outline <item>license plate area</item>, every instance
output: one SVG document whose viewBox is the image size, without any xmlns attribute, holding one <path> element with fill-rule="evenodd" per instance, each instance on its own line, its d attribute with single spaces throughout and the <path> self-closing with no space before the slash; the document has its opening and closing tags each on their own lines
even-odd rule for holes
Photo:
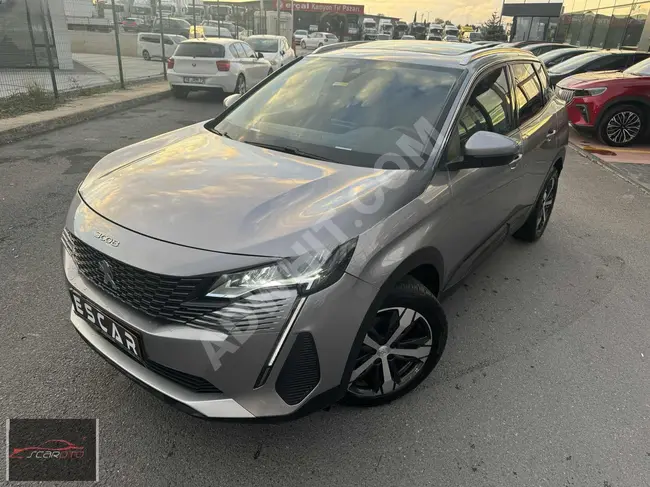
<svg viewBox="0 0 650 487">
<path fill-rule="evenodd" d="M 124 326 L 120 321 L 114 318 L 108 313 L 73 289 L 69 290 L 75 314 L 98 331 L 105 338 L 113 343 L 120 350 L 141 363 L 144 360 L 142 343 L 140 335 L 128 327 Z"/>
<path fill-rule="evenodd" d="M 204 84 L 205 82 L 205 78 L 197 77 L 184 77 L 182 82 L 189 84 Z"/>
</svg>

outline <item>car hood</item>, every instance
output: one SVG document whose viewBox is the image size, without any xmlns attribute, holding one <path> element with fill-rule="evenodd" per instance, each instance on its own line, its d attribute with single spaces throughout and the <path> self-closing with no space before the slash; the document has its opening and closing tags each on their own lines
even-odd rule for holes
<svg viewBox="0 0 650 487">
<path fill-rule="evenodd" d="M 218 136 L 197 124 L 126 147 L 106 156 L 93 168 L 78 190 L 86 205 L 105 218 L 127 229 L 164 241 L 200 249 L 239 254 L 280 257 L 290 257 L 316 245 L 331 249 L 348 239 L 355 237 L 416 197 L 425 188 L 420 171 L 362 168 L 304 158 L 257 147 Z M 368 211 L 375 205 L 377 211 Z"/>
<path fill-rule="evenodd" d="M 571 88 L 571 89 L 587 87 L 594 85 L 594 83 L 600 83 L 610 81 L 636 78 L 636 76 L 619 71 L 602 71 L 598 72 L 589 72 L 577 74 L 564 79 L 557 85 L 563 88 Z"/>
</svg>

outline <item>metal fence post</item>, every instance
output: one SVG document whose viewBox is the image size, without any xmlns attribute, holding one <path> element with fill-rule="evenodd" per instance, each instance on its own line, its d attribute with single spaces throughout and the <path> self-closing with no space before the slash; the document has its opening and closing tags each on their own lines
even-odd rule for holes
<svg viewBox="0 0 650 487">
<path fill-rule="evenodd" d="M 41 0 L 42 27 L 43 28 L 46 51 L 48 62 L 48 66 L 50 74 L 52 84 L 53 92 L 55 99 L 59 98 L 57 83 L 55 74 L 52 55 L 50 47 L 49 33 L 45 17 L 45 10 L 43 2 L 45 0 Z"/>
<path fill-rule="evenodd" d="M 195 40 L 197 37 L 196 15 L 196 7 L 195 0 L 192 0 L 192 15 L 193 19 L 194 35 Z"/>
<path fill-rule="evenodd" d="M 163 70 L 164 80 L 167 80 L 167 68 L 165 52 L 164 33 L 162 10 L 161 0 L 158 0 L 159 9 L 160 30 L 160 34 L 162 54 L 162 58 Z"/>
<path fill-rule="evenodd" d="M 111 0 L 112 8 L 112 13 L 115 35 L 115 39 L 117 56 L 120 82 L 121 89 L 125 89 L 125 84 L 122 63 L 121 56 L 121 52 L 119 38 L 119 25 L 117 21 L 117 16 L 115 4 L 115 0 Z"/>
</svg>

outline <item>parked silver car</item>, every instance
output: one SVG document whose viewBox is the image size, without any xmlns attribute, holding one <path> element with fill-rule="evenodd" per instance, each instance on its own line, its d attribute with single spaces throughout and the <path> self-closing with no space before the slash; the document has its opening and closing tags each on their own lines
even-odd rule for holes
<svg viewBox="0 0 650 487">
<path fill-rule="evenodd" d="M 554 203 L 569 134 L 565 106 L 549 88 L 547 72 L 534 55 L 518 50 L 400 40 L 358 44 L 302 58 L 277 72 L 243 95 L 231 95 L 227 109 L 213 121 L 193 125 L 120 149 L 99 161 L 76 192 L 63 230 L 63 263 L 72 302 L 70 320 L 83 339 L 109 362 L 143 386 L 187 412 L 201 417 L 246 419 L 297 416 L 341 400 L 360 405 L 384 404 L 410 391 L 428 376 L 441 358 L 447 339 L 447 319 L 439 300 L 509 235 L 532 243 L 546 230 Z"/>
</svg>

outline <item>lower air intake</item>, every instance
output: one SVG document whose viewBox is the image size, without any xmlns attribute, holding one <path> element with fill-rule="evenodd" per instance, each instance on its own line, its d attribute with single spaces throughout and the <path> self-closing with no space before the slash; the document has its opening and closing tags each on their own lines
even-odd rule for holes
<svg viewBox="0 0 650 487">
<path fill-rule="evenodd" d="M 287 404 L 292 405 L 298 404 L 308 396 L 310 392 L 314 389 L 320 380 L 320 371 L 318 355 L 313 337 L 309 332 L 301 332 L 297 336 L 276 382 L 276 390 L 278 394 Z"/>
</svg>

